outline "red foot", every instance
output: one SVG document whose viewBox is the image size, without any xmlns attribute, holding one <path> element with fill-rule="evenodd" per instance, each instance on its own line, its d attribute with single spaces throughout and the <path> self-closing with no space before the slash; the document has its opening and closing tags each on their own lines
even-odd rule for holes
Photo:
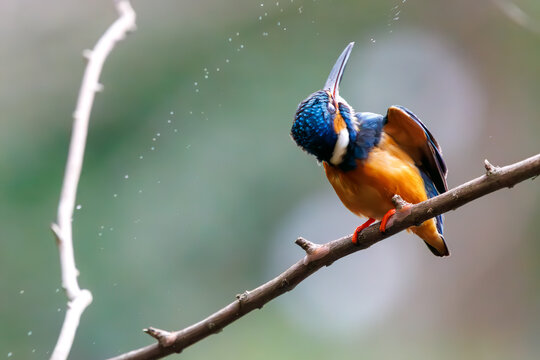
<svg viewBox="0 0 540 360">
<path fill-rule="evenodd" d="M 384 215 L 381 221 L 379 229 L 381 232 L 385 232 L 387 223 L 391 216 L 395 214 L 396 213 L 396 209 L 391 209 Z"/>
<path fill-rule="evenodd" d="M 358 227 L 357 228 L 354 233 L 352 237 L 352 242 L 355 244 L 357 244 L 358 240 L 358 236 L 361 231 L 368 227 L 374 222 L 375 222 L 375 219 L 371 218 L 368 219 L 368 220 Z"/>
</svg>

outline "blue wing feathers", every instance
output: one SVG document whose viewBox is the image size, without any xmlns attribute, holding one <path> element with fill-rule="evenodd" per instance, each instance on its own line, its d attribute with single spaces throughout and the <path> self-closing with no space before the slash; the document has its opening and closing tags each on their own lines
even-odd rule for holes
<svg viewBox="0 0 540 360">
<path fill-rule="evenodd" d="M 420 170 L 420 173 L 424 182 L 424 185 L 428 198 L 431 198 L 436 196 L 440 194 L 439 193 L 433 182 L 429 177 L 424 171 Z M 437 230 L 441 236 L 442 235 L 443 235 L 444 226 L 443 225 L 443 215 L 441 214 L 436 217 L 436 224 Z"/>
</svg>

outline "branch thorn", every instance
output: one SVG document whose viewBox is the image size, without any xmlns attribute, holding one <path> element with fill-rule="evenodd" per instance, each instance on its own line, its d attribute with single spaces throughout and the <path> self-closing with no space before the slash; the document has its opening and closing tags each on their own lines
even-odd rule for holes
<svg viewBox="0 0 540 360">
<path fill-rule="evenodd" d="M 486 171 L 486 175 L 489 176 L 497 173 L 500 169 L 499 167 L 493 165 L 486 159 L 484 160 L 484 164 Z"/>
<path fill-rule="evenodd" d="M 308 255 L 313 253 L 313 252 L 317 250 L 317 249 L 320 245 L 313 243 L 306 239 L 302 237 L 300 237 L 294 242 L 303 249 Z"/>
<path fill-rule="evenodd" d="M 402 199 L 400 195 L 395 194 L 392 198 L 392 201 L 396 209 L 396 210 L 400 210 L 410 204 Z"/>
<path fill-rule="evenodd" d="M 300 237 L 294 242 L 298 245 L 307 253 L 304 259 L 304 264 L 306 265 L 311 262 L 319 259 L 326 255 L 329 251 L 329 248 L 327 244 L 321 245 L 313 243 L 302 237 Z"/>
<path fill-rule="evenodd" d="M 93 53 L 92 50 L 88 49 L 84 49 L 82 53 L 82 56 L 87 60 L 89 60 L 91 57 Z"/>
<path fill-rule="evenodd" d="M 148 327 L 148 328 L 143 329 L 143 331 L 157 340 L 161 346 L 166 347 L 173 345 L 176 339 L 176 337 L 173 333 L 163 330 L 152 327 Z"/>
<path fill-rule="evenodd" d="M 236 298 L 240 303 L 246 300 L 249 294 L 249 291 L 245 290 L 247 291 L 242 292 L 244 293 L 238 294 L 237 293 Z"/>
</svg>

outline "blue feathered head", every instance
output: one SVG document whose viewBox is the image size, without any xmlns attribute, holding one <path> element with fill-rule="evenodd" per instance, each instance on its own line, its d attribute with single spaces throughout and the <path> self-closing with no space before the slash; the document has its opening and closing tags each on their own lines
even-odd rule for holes
<svg viewBox="0 0 540 360">
<path fill-rule="evenodd" d="M 299 104 L 291 131 L 291 135 L 294 140 L 302 149 L 315 156 L 320 161 L 329 161 L 332 156 L 338 136 L 334 130 L 333 123 L 333 119 L 335 115 L 335 107 L 331 113 L 333 106 L 332 104 L 329 110 L 329 95 L 325 90 L 320 90 L 311 95 Z"/>
<path fill-rule="evenodd" d="M 339 96 L 339 85 L 348 59 L 354 43 L 350 43 L 341 54 L 330 73 L 323 89 L 312 94 L 298 106 L 291 132 L 292 138 L 302 149 L 315 156 L 320 161 L 325 161 L 335 165 L 341 165 L 356 135 L 353 116 L 354 112 L 344 99 Z"/>
</svg>

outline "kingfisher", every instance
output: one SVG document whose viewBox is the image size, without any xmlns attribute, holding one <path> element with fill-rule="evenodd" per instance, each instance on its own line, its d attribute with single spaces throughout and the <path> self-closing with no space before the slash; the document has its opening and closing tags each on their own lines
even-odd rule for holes
<svg viewBox="0 0 540 360">
<path fill-rule="evenodd" d="M 396 194 L 409 203 L 414 204 L 424 201 L 447 191 L 447 168 L 442 156 L 442 150 L 434 137 L 418 117 L 405 107 L 394 105 L 389 107 L 385 116 L 369 112 L 356 112 L 339 93 L 339 86 L 354 43 L 350 43 L 341 54 L 331 71 L 323 89 L 312 94 L 299 104 L 292 127 L 291 136 L 298 146 L 322 162 L 327 178 L 341 201 L 353 214 L 369 218 L 365 223 L 357 227 L 352 238 L 353 243 L 357 243 L 360 232 L 377 220 L 381 220 L 379 227 L 380 232 L 385 232 L 389 220 L 396 212 L 391 198 Z M 414 226 L 407 229 L 421 238 L 434 255 L 443 257 L 450 255 L 443 236 L 443 216 L 439 215 L 435 218 L 427 220 L 418 226 Z"/>
</svg>

